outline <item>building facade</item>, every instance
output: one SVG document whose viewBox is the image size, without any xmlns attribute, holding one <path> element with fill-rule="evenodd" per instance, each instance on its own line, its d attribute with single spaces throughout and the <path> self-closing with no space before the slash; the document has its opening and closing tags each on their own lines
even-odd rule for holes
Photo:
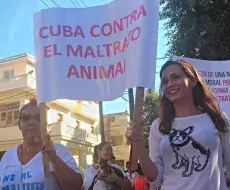
<svg viewBox="0 0 230 190">
<path fill-rule="evenodd" d="M 111 143 L 113 147 L 114 154 L 116 158 L 116 163 L 124 167 L 127 160 L 128 161 L 129 159 L 130 146 L 128 144 L 127 146 L 127 141 L 125 135 L 126 128 L 127 128 L 130 121 L 130 117 L 128 113 L 126 112 L 121 112 L 123 113 L 119 113 L 104 115 L 104 123 L 105 139 L 106 141 Z"/>
<path fill-rule="evenodd" d="M 53 141 L 64 144 L 72 154 L 80 167 L 84 167 L 92 162 L 93 147 L 97 144 L 101 142 L 98 126 L 99 120 L 99 107 L 98 102 L 63 100 L 58 100 L 47 103 L 48 109 L 47 113 L 48 131 L 51 136 Z M 22 136 L 18 127 L 19 109 L 32 98 L 36 98 L 36 86 L 34 64 L 34 57 L 26 53 L 19 55 L 10 57 L 0 60 L 0 158 L 4 152 L 10 148 L 19 144 L 22 142 Z"/>
</svg>

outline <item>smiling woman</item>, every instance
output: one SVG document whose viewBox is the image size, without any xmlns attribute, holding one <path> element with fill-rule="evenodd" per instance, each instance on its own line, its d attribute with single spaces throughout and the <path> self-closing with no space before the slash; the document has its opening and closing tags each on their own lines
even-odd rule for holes
<svg viewBox="0 0 230 190">
<path fill-rule="evenodd" d="M 228 119 L 225 114 L 220 109 L 217 99 L 198 72 L 192 65 L 187 62 L 181 61 L 168 61 L 162 67 L 160 71 L 160 76 L 161 80 L 159 113 L 160 117 L 153 122 L 150 130 L 149 141 L 149 157 L 147 154 L 143 143 L 140 139 L 141 134 L 138 134 L 133 126 L 127 129 L 126 137 L 135 142 L 133 146 L 138 149 L 139 155 L 139 161 L 144 172 L 153 187 L 160 187 L 164 190 L 184 190 L 186 186 L 186 190 L 202 190 L 206 189 L 211 190 L 227 190 L 224 168 L 225 168 L 227 177 L 230 177 L 230 133 L 229 131 L 230 127 Z"/>
<path fill-rule="evenodd" d="M 177 117 L 177 109 L 181 109 L 180 106 L 190 105 L 190 110 L 195 109 L 194 112 L 199 113 L 207 113 L 210 117 L 214 123 L 217 129 L 221 132 L 226 132 L 226 126 L 225 122 L 221 116 L 221 112 L 219 108 L 218 102 L 215 96 L 212 92 L 208 87 L 204 79 L 200 75 L 198 71 L 190 64 L 186 62 L 182 61 L 176 62 L 170 61 L 163 65 L 160 72 L 161 84 L 160 92 L 161 97 L 161 101 L 160 105 L 161 107 L 161 111 L 160 116 L 162 120 L 160 127 L 161 132 L 165 133 L 169 133 L 171 126 L 174 117 Z"/>
<path fill-rule="evenodd" d="M 74 159 L 67 149 L 62 144 L 53 143 L 47 135 L 43 142 L 41 141 L 40 130 L 40 110 L 37 104 L 36 100 L 32 100 L 31 102 L 23 106 L 20 111 L 19 122 L 19 129 L 21 130 L 23 138 L 23 142 L 22 144 L 11 149 L 6 152 L 3 157 L 0 164 L 0 185 L 1 189 L 26 189 L 53 190 L 66 189 L 70 190 L 75 189 L 79 189 L 82 185 L 82 177 L 79 169 Z M 44 177 L 44 173 L 42 159 L 42 154 L 46 152 L 48 156 L 51 163 L 50 168 L 51 172 L 51 176 L 47 178 Z"/>
</svg>

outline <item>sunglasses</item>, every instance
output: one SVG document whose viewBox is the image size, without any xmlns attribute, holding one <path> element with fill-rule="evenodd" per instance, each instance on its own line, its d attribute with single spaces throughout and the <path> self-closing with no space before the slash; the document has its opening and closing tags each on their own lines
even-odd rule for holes
<svg viewBox="0 0 230 190">
<path fill-rule="evenodd" d="M 20 117 L 20 119 L 24 122 L 28 122 L 32 120 L 33 121 L 40 122 L 40 114 L 32 115 L 26 114 L 22 114 Z"/>
</svg>

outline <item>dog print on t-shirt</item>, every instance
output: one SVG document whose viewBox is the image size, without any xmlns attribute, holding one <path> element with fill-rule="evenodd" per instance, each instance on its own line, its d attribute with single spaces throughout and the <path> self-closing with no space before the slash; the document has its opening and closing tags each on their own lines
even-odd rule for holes
<svg viewBox="0 0 230 190">
<path fill-rule="evenodd" d="M 194 139 L 190 136 L 194 130 L 194 126 L 190 126 L 183 130 L 171 129 L 171 131 L 169 135 L 169 139 L 170 145 L 172 149 L 175 154 L 176 160 L 174 164 L 172 166 L 173 169 L 183 169 L 182 173 L 182 177 L 187 177 L 191 176 L 195 172 L 199 172 L 203 170 L 204 170 L 207 165 L 210 155 L 210 149 L 207 149 Z"/>
</svg>

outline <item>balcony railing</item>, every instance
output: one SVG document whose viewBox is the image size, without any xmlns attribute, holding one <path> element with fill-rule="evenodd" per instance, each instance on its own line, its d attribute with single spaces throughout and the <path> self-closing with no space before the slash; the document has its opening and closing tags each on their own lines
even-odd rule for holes
<svg viewBox="0 0 230 190">
<path fill-rule="evenodd" d="M 67 137 L 71 137 L 69 138 L 75 139 L 79 141 L 85 141 L 86 133 L 86 131 L 82 130 L 72 127 L 66 125 L 66 126 L 61 128 L 63 129 L 62 131 L 63 133 L 61 134 Z"/>
<path fill-rule="evenodd" d="M 100 141 L 100 135 L 87 132 L 86 130 L 75 128 L 77 127 L 72 127 L 60 122 L 52 124 L 51 129 L 51 135 L 60 136 L 64 137 L 69 138 L 72 140 L 83 142 L 86 142 L 94 144 L 98 144 Z"/>
<path fill-rule="evenodd" d="M 33 89 L 37 88 L 36 87 L 36 84 L 35 79 L 32 75 L 28 74 L 23 74 L 25 75 L 21 75 L 8 79 L 4 79 L 0 80 L 0 91 L 4 91 L 18 88 L 25 87 L 29 87 Z"/>
<path fill-rule="evenodd" d="M 99 140 L 99 136 L 97 134 L 89 133 L 87 131 L 86 136 L 86 141 L 89 142 L 98 142 Z"/>
</svg>

